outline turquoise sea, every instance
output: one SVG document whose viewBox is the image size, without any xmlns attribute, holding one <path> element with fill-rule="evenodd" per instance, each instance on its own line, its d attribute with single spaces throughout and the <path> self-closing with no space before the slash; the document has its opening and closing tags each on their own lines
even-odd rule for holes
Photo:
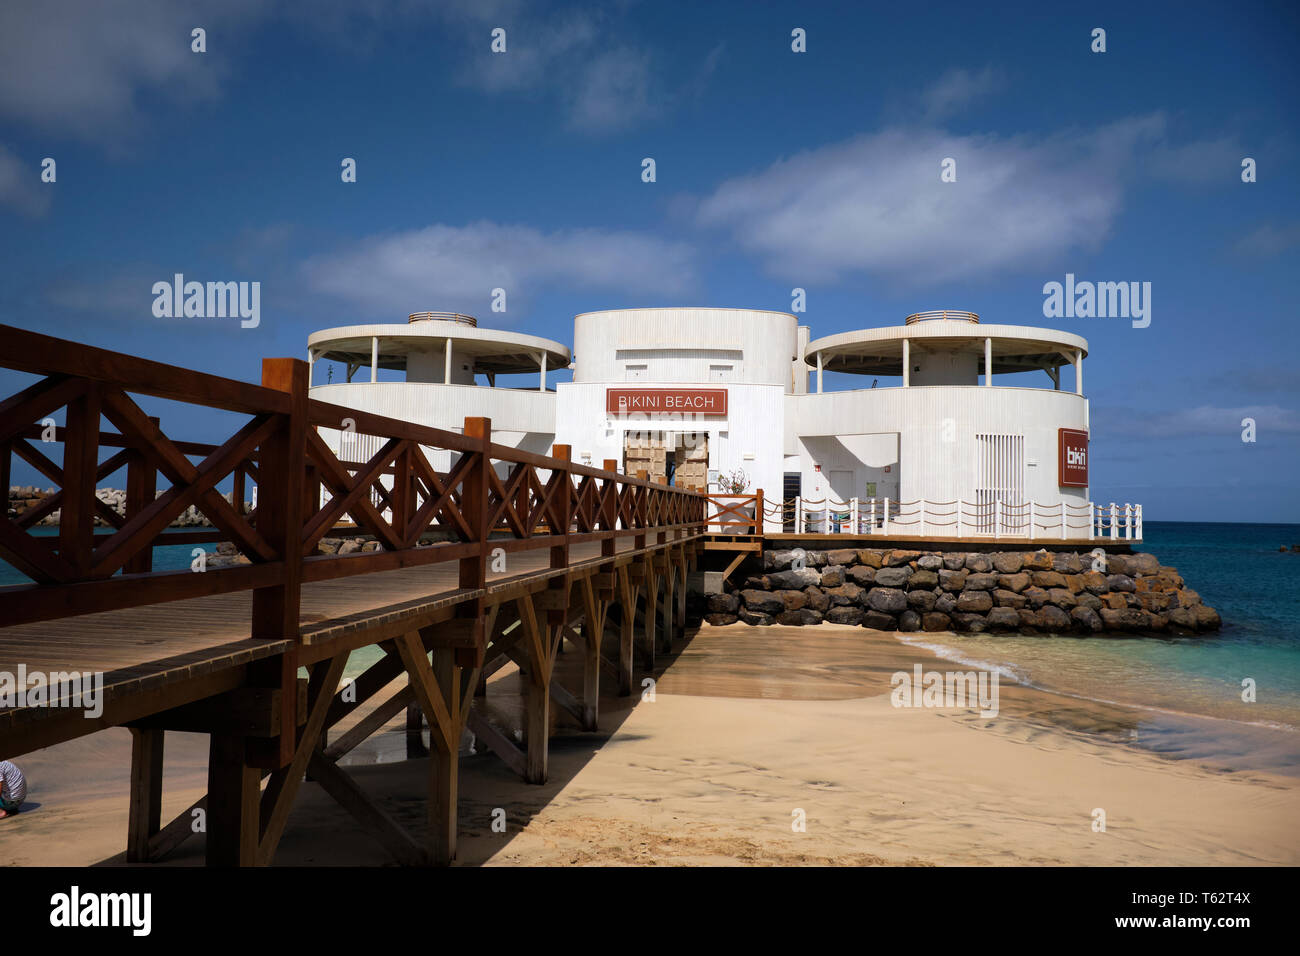
<svg viewBox="0 0 1300 956">
<path fill-rule="evenodd" d="M 1136 733 L 1140 745 L 1175 756 L 1202 758 L 1225 769 L 1274 769 L 1300 776 L 1300 553 L 1279 553 L 1279 547 L 1300 544 L 1300 525 L 1160 522 L 1146 521 L 1142 549 L 1155 554 L 1164 565 L 1176 567 L 1188 585 L 1221 614 L 1224 628 L 1217 635 L 1167 639 L 1034 637 L 953 634 L 906 636 L 907 643 L 928 648 L 945 658 L 973 666 L 994 667 L 1017 681 L 1080 697 L 1136 707 L 1149 716 Z M 1246 680 L 1254 681 L 1255 701 L 1242 700 Z"/>
</svg>

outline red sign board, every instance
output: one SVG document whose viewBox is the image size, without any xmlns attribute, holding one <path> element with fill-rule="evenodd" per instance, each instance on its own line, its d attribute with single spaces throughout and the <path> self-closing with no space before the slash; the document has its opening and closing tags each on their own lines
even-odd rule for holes
<svg viewBox="0 0 1300 956">
<path fill-rule="evenodd" d="M 1060 487 L 1088 487 L 1088 449 L 1089 437 L 1087 432 L 1073 429 L 1060 428 L 1058 432 L 1059 438 L 1058 470 Z"/>
<path fill-rule="evenodd" d="M 607 412 L 612 415 L 681 413 L 723 416 L 727 414 L 727 389 L 707 389 L 687 388 L 640 389 L 636 388 L 607 388 Z"/>
</svg>

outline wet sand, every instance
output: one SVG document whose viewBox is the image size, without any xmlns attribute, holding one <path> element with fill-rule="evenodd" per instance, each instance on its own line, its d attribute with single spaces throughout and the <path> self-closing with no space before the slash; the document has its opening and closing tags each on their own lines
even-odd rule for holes
<svg viewBox="0 0 1300 956">
<path fill-rule="evenodd" d="M 927 670 L 966 670 L 885 634 L 857 628 L 703 628 L 659 671 L 654 700 L 602 698 L 601 734 L 582 734 L 560 713 L 550 755 L 551 779 L 545 786 L 526 786 L 489 753 L 462 756 L 460 865 L 740 865 L 1005 864 L 1248 865 L 1300 863 L 1300 781 L 1269 771 L 1174 759 L 1138 747 L 1148 715 L 1002 682 L 998 717 L 983 719 L 972 709 L 909 709 L 890 706 L 890 675 L 919 663 Z M 0 858 L 17 865 L 118 863 L 125 834 L 129 735 L 122 729 L 22 757 L 36 808 L 0 825 Z M 315 784 L 305 783 L 276 860 L 279 865 L 387 865 L 391 860 Z M 406 761 L 402 717 L 344 761 L 361 787 L 415 834 L 425 827 L 426 761 Z M 206 739 L 195 735 L 168 734 L 164 818 L 181 811 L 201 795 L 205 786 Z M 518 719 L 517 676 L 511 667 L 496 675 L 488 697 L 495 719 L 507 725 Z M 169 862 L 180 865 L 201 863 L 202 842 L 192 838 Z M 570 687 L 581 658 L 570 652 L 557 665 Z M 1094 831 L 1094 810 L 1105 811 L 1106 832 Z M 497 810 L 504 811 L 506 833 L 491 828 Z"/>
</svg>

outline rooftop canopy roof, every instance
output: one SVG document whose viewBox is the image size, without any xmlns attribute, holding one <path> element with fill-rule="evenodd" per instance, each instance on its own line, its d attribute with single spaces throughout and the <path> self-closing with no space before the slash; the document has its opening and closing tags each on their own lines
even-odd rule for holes
<svg viewBox="0 0 1300 956">
<path fill-rule="evenodd" d="M 901 376 L 903 340 L 908 340 L 913 354 L 919 351 L 952 351 L 984 354 L 985 339 L 992 339 L 993 374 L 1060 367 L 1073 361 L 1073 352 L 1079 349 L 1086 358 L 1088 347 L 1083 337 L 1059 330 L 1023 326 L 979 324 L 968 320 L 945 320 L 918 321 L 909 325 L 850 331 L 823 337 L 810 342 L 804 354 L 805 363 L 816 368 L 817 356 L 821 352 L 824 370 L 860 374 Z"/>
<path fill-rule="evenodd" d="M 539 370 L 543 353 L 548 368 L 565 368 L 571 360 L 570 349 L 555 341 L 521 333 L 481 328 L 457 321 L 426 320 L 399 324 L 378 324 L 345 326 L 318 331 L 309 335 L 308 346 L 318 360 L 329 360 L 358 365 L 370 366 L 373 338 L 379 339 L 379 368 L 405 369 L 408 354 L 415 352 L 441 353 L 447 340 L 452 340 L 453 354 L 459 358 L 471 357 L 478 371 L 497 374 L 532 373 Z"/>
</svg>

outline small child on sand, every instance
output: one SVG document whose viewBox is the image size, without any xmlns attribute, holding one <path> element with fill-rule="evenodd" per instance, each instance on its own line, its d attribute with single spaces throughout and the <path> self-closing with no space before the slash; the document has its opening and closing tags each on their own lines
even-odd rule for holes
<svg viewBox="0 0 1300 956">
<path fill-rule="evenodd" d="M 10 761 L 0 761 L 0 819 L 15 815 L 25 799 L 27 792 L 26 778 L 20 769 Z"/>
</svg>

